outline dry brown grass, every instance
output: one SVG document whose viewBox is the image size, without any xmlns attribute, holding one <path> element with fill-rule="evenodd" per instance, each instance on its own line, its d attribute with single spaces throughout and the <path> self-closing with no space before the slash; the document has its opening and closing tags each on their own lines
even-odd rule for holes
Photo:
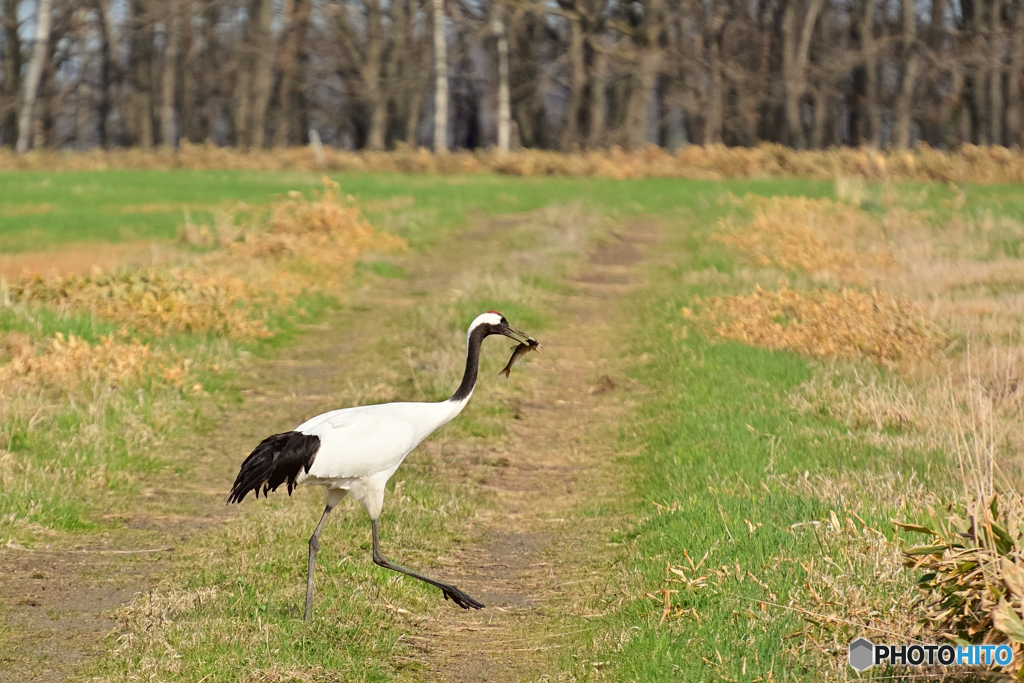
<svg viewBox="0 0 1024 683">
<path fill-rule="evenodd" d="M 61 310 L 95 315 L 138 332 L 161 335 L 177 332 L 211 332 L 238 339 L 270 336 L 267 319 L 271 313 L 290 307 L 302 291 L 326 291 L 346 280 L 356 260 L 366 251 L 402 248 L 404 241 L 375 231 L 365 220 L 357 208 L 339 197 L 339 185 L 324 177 L 325 189 L 310 199 L 298 192 L 271 206 L 267 230 L 260 224 L 240 226 L 235 213 L 226 210 L 217 214 L 216 232 L 221 249 L 195 260 L 189 267 L 155 268 L 109 274 L 96 269 L 90 274 L 27 276 L 11 284 L 5 296 L 19 304 L 42 303 Z M 211 233 L 207 226 L 196 227 L 187 221 L 184 238 L 202 245 Z"/>
<path fill-rule="evenodd" d="M 893 268 L 896 263 L 879 224 L 858 208 L 844 202 L 800 197 L 768 197 L 748 196 L 736 202 L 751 211 L 752 217 L 748 222 L 739 222 L 733 216 L 722 219 L 719 232 L 713 239 L 738 251 L 753 265 L 774 267 L 789 272 L 802 272 L 819 279 L 862 285 L 875 272 Z"/>
<path fill-rule="evenodd" d="M 0 349 L 5 347 L 11 358 L 6 364 L 0 365 L 0 395 L 9 394 L 40 386 L 59 387 L 74 386 L 81 382 L 100 382 L 114 386 L 162 367 L 152 349 L 136 340 L 128 342 L 116 342 L 112 336 L 101 337 L 99 343 L 91 344 L 70 334 L 66 339 L 63 334 L 58 333 L 44 343 L 33 343 L 24 335 L 8 335 L 0 341 Z M 177 365 L 171 368 L 162 366 L 164 376 L 180 386 L 184 374 Z"/>
<path fill-rule="evenodd" d="M 270 336 L 263 320 L 253 319 L 254 311 L 249 307 L 265 297 L 260 289 L 229 273 L 216 271 L 202 274 L 191 268 L 164 269 L 157 269 L 109 274 L 96 270 L 91 274 L 48 277 L 37 276 L 23 279 L 13 284 L 10 289 L 16 303 L 39 303 L 81 314 L 94 313 L 105 320 L 126 325 L 134 331 L 161 335 L 177 332 L 214 332 L 237 338 Z"/>
<path fill-rule="evenodd" d="M 842 287 L 838 292 L 821 291 L 804 295 L 784 285 L 777 291 L 769 291 L 757 286 L 752 294 L 694 299 L 693 310 L 684 306 L 683 316 L 712 331 L 720 338 L 739 341 L 763 348 L 790 350 L 816 357 L 870 358 L 880 363 L 924 358 L 934 353 L 942 338 L 909 300 L 874 291 L 870 295 Z"/>
<path fill-rule="evenodd" d="M 989 499 L 968 505 L 966 519 L 955 513 L 933 518 L 927 525 L 901 524 L 906 530 L 927 536 L 925 544 L 907 549 L 904 554 L 906 567 L 925 574 L 918 583 L 919 597 L 913 603 L 918 610 L 917 618 L 932 640 L 989 644 L 1007 643 L 1014 649 L 1014 661 L 1002 670 L 1018 679 L 1024 666 L 1024 620 L 1024 566 L 1021 524 L 1024 520 L 1024 501 L 1016 494 L 1000 496 L 993 494 Z"/>
<path fill-rule="evenodd" d="M 913 602 L 915 595 L 914 583 L 903 567 L 903 556 L 898 545 L 890 541 L 884 533 L 866 524 L 855 515 L 839 516 L 833 511 L 827 521 L 807 523 L 793 529 L 794 536 L 811 534 L 824 550 L 822 558 L 791 557 L 784 551 L 775 561 L 795 578 L 798 587 L 786 605 L 777 606 L 770 612 L 792 611 L 801 617 L 801 629 L 787 636 L 787 653 L 819 675 L 821 680 L 849 680 L 848 647 L 850 642 L 863 635 L 875 641 L 895 644 L 919 642 L 923 636 L 923 629 L 907 606 Z"/>
<path fill-rule="evenodd" d="M 179 150 L 128 150 L 78 152 L 36 151 L 18 157 L 8 150 L 0 150 L 0 170 L 99 170 L 115 168 L 148 169 L 202 169 L 283 170 L 290 169 L 450 174 L 494 173 L 521 176 L 588 176 L 617 178 L 670 177 L 710 179 L 788 176 L 823 179 L 842 177 L 875 180 L 915 180 L 948 182 L 1007 183 L 1024 182 L 1024 154 L 1001 147 L 979 147 L 967 145 L 949 154 L 922 146 L 913 151 L 889 152 L 857 148 L 839 148 L 820 151 L 797 151 L 775 144 L 763 144 L 754 148 L 731 148 L 720 145 L 682 147 L 673 154 L 655 146 L 629 153 L 617 148 L 566 153 L 537 150 L 519 150 L 503 155 L 491 150 L 465 151 L 436 155 L 427 150 L 401 147 L 392 152 L 353 152 L 325 148 L 322 163 L 310 147 L 247 151 L 183 143 Z"/>
</svg>

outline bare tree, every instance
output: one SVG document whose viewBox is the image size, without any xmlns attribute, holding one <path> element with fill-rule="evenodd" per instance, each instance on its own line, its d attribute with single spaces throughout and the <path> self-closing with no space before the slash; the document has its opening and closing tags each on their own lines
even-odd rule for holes
<svg viewBox="0 0 1024 683">
<path fill-rule="evenodd" d="M 258 0 L 255 31 L 255 60 L 253 82 L 253 96 L 251 114 L 251 145 L 259 149 L 264 146 L 267 124 L 267 113 L 273 86 L 274 40 L 272 29 L 273 9 L 273 0 Z"/>
<path fill-rule="evenodd" d="M 163 73 L 161 93 L 161 133 L 163 145 L 167 147 L 172 147 L 176 145 L 177 141 L 175 122 L 175 94 L 176 76 L 178 68 L 178 54 L 181 29 L 180 0 L 168 0 L 166 7 L 166 15 L 164 19 L 165 41 L 163 53 Z"/>
<path fill-rule="evenodd" d="M 801 104 L 807 88 L 807 72 L 810 47 L 816 21 L 823 5 L 823 0 L 808 0 L 803 12 L 797 5 L 798 0 L 788 0 L 784 13 L 783 26 L 783 75 L 786 92 L 786 118 L 789 143 L 797 149 L 802 149 L 807 145 L 801 119 Z M 874 0 L 866 0 L 871 4 Z"/>
<path fill-rule="evenodd" d="M 445 31 L 445 17 L 443 0 L 432 0 L 433 14 L 433 32 L 435 75 L 434 130 L 434 151 L 439 152 L 447 151 L 448 103 L 448 80 L 447 49 Z"/>
<path fill-rule="evenodd" d="M 1016 0 L 1013 9 L 1014 19 L 1010 35 L 1010 67 L 1007 82 L 1007 104 L 1006 108 L 1007 144 L 1014 145 L 1024 145 L 1024 129 L 1022 125 L 1024 121 L 1024 98 L 1021 93 L 1024 89 L 1024 1 Z"/>
<path fill-rule="evenodd" d="M 504 8 L 497 4 L 492 25 L 492 30 L 496 37 L 498 90 L 497 116 L 497 146 L 500 153 L 507 153 L 510 148 L 510 130 L 511 112 L 510 105 L 508 41 L 504 20 Z"/>
<path fill-rule="evenodd" d="M 4 44 L 2 64 L 2 88 L 0 88 L 0 134 L 9 145 L 18 138 L 18 109 L 17 104 L 21 91 L 21 79 L 22 63 L 18 16 L 19 0 L 3 0 L 3 40 Z"/>
<path fill-rule="evenodd" d="M 914 0 L 902 0 L 902 19 L 903 23 L 902 38 L 903 72 L 895 109 L 895 119 L 893 135 L 893 148 L 904 149 L 909 146 L 912 108 L 918 69 L 919 58 L 916 43 L 916 21 Z"/>
<path fill-rule="evenodd" d="M 702 144 L 753 145 L 763 140 L 814 148 L 847 144 L 906 148 L 918 138 L 931 145 L 1024 144 L 1024 0 L 634 0 L 556 0 L 547 3 L 486 0 L 52 0 L 47 41 L 28 41 L 23 19 L 36 16 L 40 0 L 0 0 L 0 140 L 9 145 L 26 136 L 32 146 L 174 145 L 179 138 L 241 147 L 303 144 L 313 126 L 326 144 L 381 150 L 400 142 L 433 145 L 438 151 L 496 140 L 500 152 L 515 146 L 550 148 Z M 28 130 L 19 125 L 30 75 L 35 79 Z M 42 64 L 33 69 L 31 54 L 42 54 Z M 434 111 L 429 132 L 425 110 Z"/>
<path fill-rule="evenodd" d="M 311 9 L 311 0 L 285 0 L 284 9 L 284 34 L 278 68 L 280 79 L 277 98 L 279 108 L 274 143 L 279 146 L 300 143 L 305 129 L 301 116 L 302 108 L 302 90 L 304 83 L 301 67 L 307 57 L 305 53 L 306 35 Z"/>
<path fill-rule="evenodd" d="M 18 122 L 18 136 L 16 150 L 18 154 L 24 154 L 29 150 L 33 129 L 33 116 L 41 79 L 45 65 L 49 43 L 51 20 L 51 0 L 39 0 L 36 23 L 35 40 L 31 59 L 25 80 L 23 102 Z"/>
</svg>

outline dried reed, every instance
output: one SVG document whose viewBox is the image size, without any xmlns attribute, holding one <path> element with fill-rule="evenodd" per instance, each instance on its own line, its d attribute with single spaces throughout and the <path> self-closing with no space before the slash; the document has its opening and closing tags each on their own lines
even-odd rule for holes
<svg viewBox="0 0 1024 683">
<path fill-rule="evenodd" d="M 672 153 L 654 146 L 628 153 L 619 148 L 563 153 L 538 150 L 519 150 L 502 155 L 492 150 L 465 151 L 436 155 L 426 150 L 401 146 L 392 152 L 352 152 L 322 147 L 322 157 L 311 147 L 247 151 L 183 143 L 179 150 L 153 150 L 131 149 L 69 153 L 64 151 L 42 150 L 19 156 L 8 150 L 0 150 L 0 170 L 101 170 L 114 168 L 149 169 L 327 170 L 449 174 L 493 173 L 522 176 L 588 176 L 617 178 L 670 177 L 710 179 L 789 176 L 823 179 L 842 177 L 875 180 L 903 180 L 988 183 L 1024 183 L 1024 153 L 1006 148 L 965 145 L 951 154 L 921 145 L 913 151 L 884 152 L 862 148 L 838 148 L 816 151 L 798 151 L 769 142 L 753 148 L 687 145 Z"/>
</svg>

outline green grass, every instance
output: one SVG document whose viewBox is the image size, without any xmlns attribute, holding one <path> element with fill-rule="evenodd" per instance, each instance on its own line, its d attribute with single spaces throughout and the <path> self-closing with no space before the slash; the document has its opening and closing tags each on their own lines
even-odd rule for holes
<svg viewBox="0 0 1024 683">
<path fill-rule="evenodd" d="M 224 202 L 244 202 L 251 205 L 264 204 L 290 190 L 310 191 L 319 187 L 319 174 L 300 172 L 180 171 L 96 171 L 88 172 L 0 172 L 0 252 L 36 251 L 60 247 L 70 242 L 114 242 L 174 238 L 184 221 L 184 209 L 188 207 L 195 222 L 210 221 L 209 210 Z M 577 178 L 516 178 L 497 176 L 411 176 L 396 174 L 330 174 L 342 187 L 342 191 L 368 204 L 367 216 L 375 223 L 394 224 L 394 231 L 418 246 L 436 243 L 476 215 L 492 215 L 528 211 L 555 204 L 576 202 L 627 215 L 648 212 L 663 213 L 693 206 L 714 205 L 725 192 L 830 194 L 831 183 L 775 180 L 728 183 L 659 179 L 627 181 Z M 374 208 L 372 203 L 410 196 L 414 203 L 407 209 Z M 25 214 L 25 208 L 48 204 L 48 213 Z"/>
</svg>

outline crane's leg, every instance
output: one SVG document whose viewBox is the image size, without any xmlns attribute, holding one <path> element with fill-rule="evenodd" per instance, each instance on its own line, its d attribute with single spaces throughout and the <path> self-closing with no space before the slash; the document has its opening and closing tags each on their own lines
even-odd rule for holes
<svg viewBox="0 0 1024 683">
<path fill-rule="evenodd" d="M 309 619 L 311 611 L 311 605 L 313 594 L 313 583 L 315 560 L 319 547 L 319 536 L 323 527 L 328 514 L 332 510 L 332 505 L 326 506 L 322 516 L 313 534 L 309 540 L 309 552 L 307 576 L 307 587 L 304 617 L 304 621 Z"/>
<path fill-rule="evenodd" d="M 466 594 L 454 586 L 442 583 L 420 574 L 387 560 L 382 554 L 380 550 L 378 526 L 378 519 L 372 519 L 372 529 L 373 561 L 377 565 L 412 577 L 441 589 L 446 599 L 450 599 L 464 609 L 482 609 L 484 605 Z"/>
</svg>

